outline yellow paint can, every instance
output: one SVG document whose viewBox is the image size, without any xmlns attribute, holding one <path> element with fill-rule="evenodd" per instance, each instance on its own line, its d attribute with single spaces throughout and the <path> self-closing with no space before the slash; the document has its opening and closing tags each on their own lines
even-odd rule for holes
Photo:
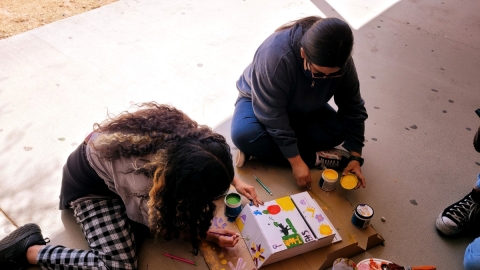
<svg viewBox="0 0 480 270">
<path fill-rule="evenodd" d="M 340 180 L 340 185 L 345 189 L 349 190 L 354 189 L 357 185 L 359 180 L 358 180 L 357 176 L 351 173 L 344 175 Z"/>
</svg>

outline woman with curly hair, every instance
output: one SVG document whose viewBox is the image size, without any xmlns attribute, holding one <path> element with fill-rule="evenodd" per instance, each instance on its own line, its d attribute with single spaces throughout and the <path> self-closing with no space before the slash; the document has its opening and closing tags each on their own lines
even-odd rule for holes
<svg viewBox="0 0 480 270">
<path fill-rule="evenodd" d="M 127 111 L 94 126 L 94 130 L 68 158 L 64 167 L 60 199 L 60 209 L 72 208 L 91 250 L 80 250 L 46 244 L 38 225 L 32 223 L 22 226 L 0 241 L 0 269 L 20 269 L 31 264 L 37 264 L 43 269 L 98 269 L 137 269 L 137 246 L 134 232 L 146 225 L 154 236 L 161 236 L 168 240 L 185 236 L 191 240 L 194 254 L 198 254 L 199 241 L 203 239 L 217 243 L 221 247 L 235 246 L 239 239 L 233 231 L 221 230 L 216 232 L 235 235 L 230 237 L 210 233 L 210 227 L 216 208 L 213 202 L 228 190 L 231 183 L 241 193 L 256 204 L 262 203 L 258 198 L 253 187 L 244 183 L 235 177 L 230 149 L 224 137 L 214 132 L 207 126 L 199 125 L 182 112 L 173 107 L 152 102 L 138 105 L 139 109 L 133 113 Z"/>
</svg>

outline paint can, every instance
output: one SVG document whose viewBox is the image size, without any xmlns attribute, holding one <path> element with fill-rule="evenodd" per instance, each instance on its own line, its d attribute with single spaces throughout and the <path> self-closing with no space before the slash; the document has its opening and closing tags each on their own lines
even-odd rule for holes
<svg viewBox="0 0 480 270">
<path fill-rule="evenodd" d="M 225 203 L 225 216 L 226 216 L 233 219 L 237 217 L 240 213 L 242 209 L 241 197 L 239 193 L 233 192 L 226 194 L 224 201 Z"/>
<path fill-rule="evenodd" d="M 358 183 L 358 179 L 356 175 L 351 173 L 349 173 L 341 177 L 340 181 L 340 185 L 345 189 L 350 190 L 354 189 L 357 185 Z"/>
<path fill-rule="evenodd" d="M 335 170 L 331 169 L 325 169 L 322 173 L 319 184 L 320 188 L 325 191 L 332 191 L 335 187 L 336 183 L 338 179 L 338 174 Z"/>
<path fill-rule="evenodd" d="M 374 212 L 373 208 L 366 204 L 359 204 L 355 209 L 355 211 L 352 217 L 352 224 L 359 229 L 364 229 L 368 227 L 370 223 L 370 221 L 374 214 Z"/>
</svg>

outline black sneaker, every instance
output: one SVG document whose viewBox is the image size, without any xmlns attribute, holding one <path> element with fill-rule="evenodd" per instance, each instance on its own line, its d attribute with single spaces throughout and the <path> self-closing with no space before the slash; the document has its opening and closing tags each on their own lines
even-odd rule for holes
<svg viewBox="0 0 480 270">
<path fill-rule="evenodd" d="M 477 152 L 480 152 L 480 128 L 479 126 L 477 133 L 475 134 L 473 143 L 474 147 Z"/>
<path fill-rule="evenodd" d="M 471 190 L 473 191 L 459 201 L 451 205 L 444 210 L 439 216 L 436 221 L 436 226 L 437 230 L 443 234 L 448 236 L 455 235 L 460 233 L 466 229 L 473 223 L 480 212 L 480 207 L 477 198 L 474 199 L 473 197 L 478 197 L 478 194 L 473 194 L 475 190 Z"/>
<path fill-rule="evenodd" d="M 318 167 L 322 168 L 337 169 L 342 169 L 346 167 L 348 165 L 349 161 L 350 154 L 346 151 L 341 149 L 335 149 L 337 148 L 329 150 L 325 150 L 317 152 L 317 163 L 316 161 Z"/>
<path fill-rule="evenodd" d="M 41 233 L 41 230 L 37 224 L 29 223 L 17 229 L 11 233 L 6 237 L 0 241 L 0 269 L 22 269 L 26 268 L 29 264 L 27 260 L 26 255 L 27 250 L 30 246 L 37 245 L 44 245 L 47 243 L 44 239 Z"/>
</svg>

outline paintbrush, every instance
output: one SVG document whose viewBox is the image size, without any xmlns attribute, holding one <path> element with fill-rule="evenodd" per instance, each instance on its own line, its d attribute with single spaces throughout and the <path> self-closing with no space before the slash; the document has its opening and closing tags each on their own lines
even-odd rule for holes
<svg viewBox="0 0 480 270">
<path fill-rule="evenodd" d="M 382 263 L 381 265 L 381 269 L 384 270 L 436 270 L 436 267 L 434 266 L 401 266 L 394 263 Z"/>
<path fill-rule="evenodd" d="M 232 237 L 235 235 L 239 237 L 237 238 L 244 239 L 246 238 L 244 237 L 240 237 L 240 235 L 238 234 L 233 234 L 225 233 L 227 234 L 215 232 L 208 231 L 210 232 L 207 233 L 212 234 L 223 236 Z"/>
</svg>

